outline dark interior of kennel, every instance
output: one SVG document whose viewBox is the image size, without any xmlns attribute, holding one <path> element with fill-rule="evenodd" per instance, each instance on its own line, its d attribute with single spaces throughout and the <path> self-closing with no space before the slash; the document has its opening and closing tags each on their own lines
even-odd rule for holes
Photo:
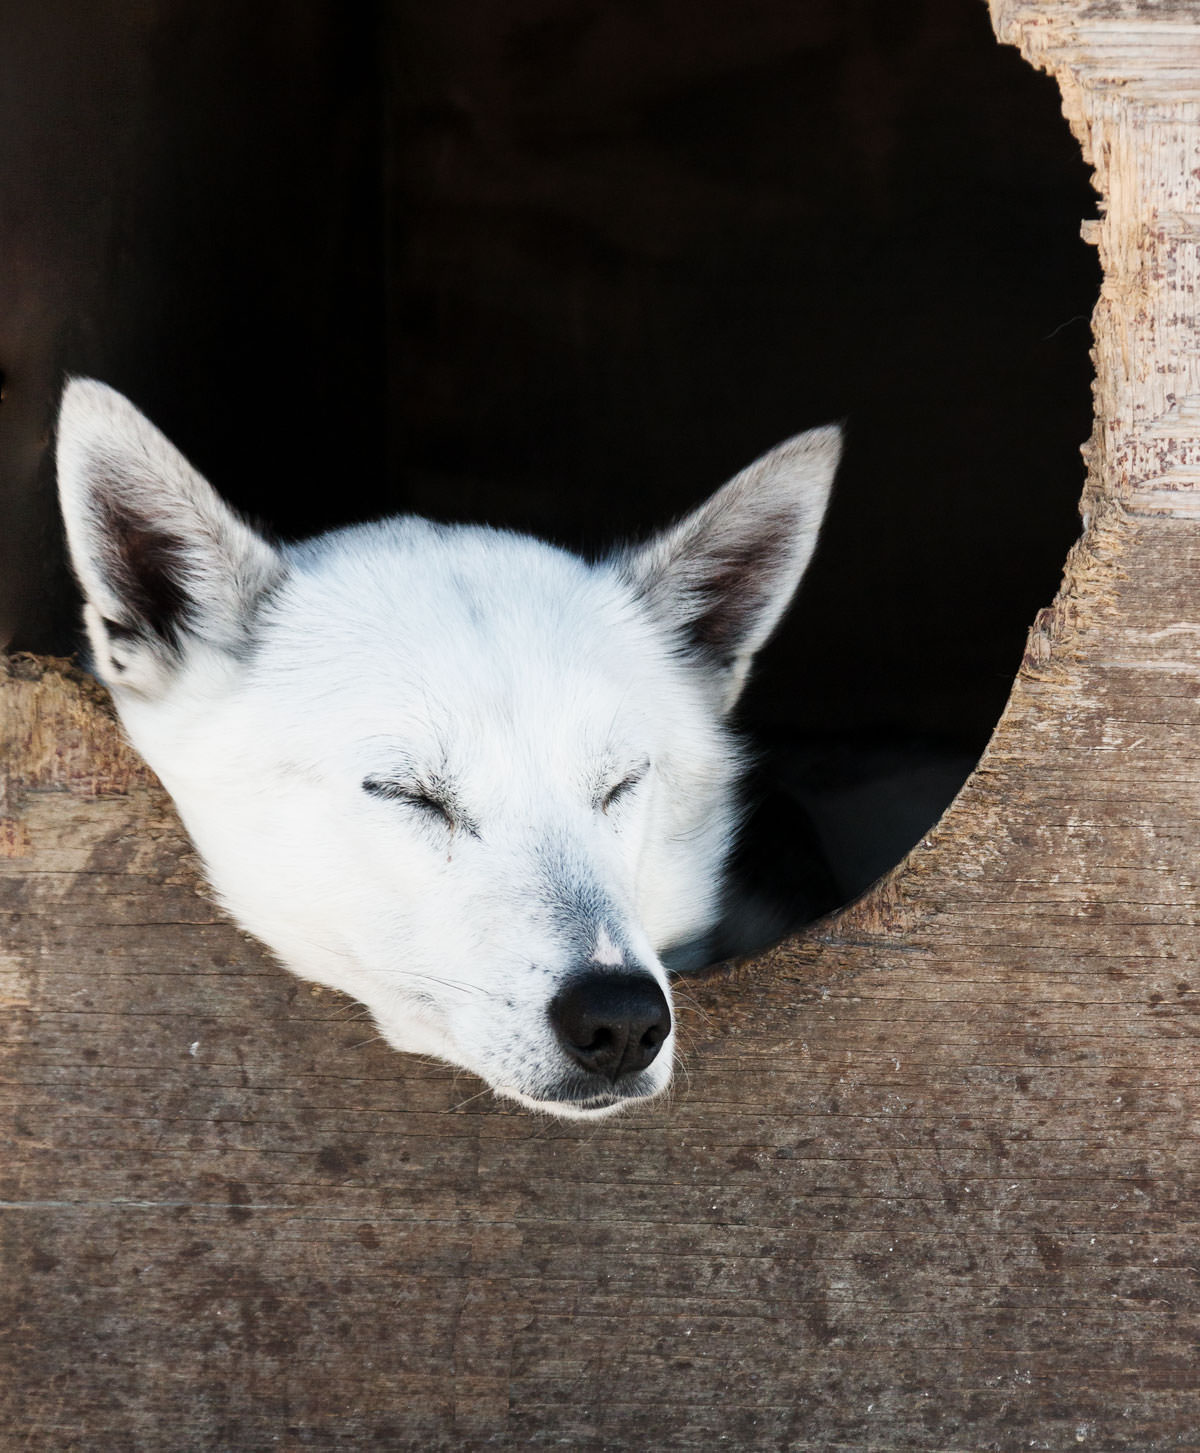
<svg viewBox="0 0 1200 1453">
<path fill-rule="evenodd" d="M 680 511 L 779 438 L 832 417 L 848 421 L 849 451 L 822 548 L 795 613 L 768 652 L 743 714 L 765 751 L 745 871 L 755 890 L 808 916 L 861 889 L 935 819 L 979 753 L 1005 700 L 1030 620 L 1052 598 L 1076 517 L 1090 413 L 1087 321 L 1099 278 L 1077 233 L 1092 197 L 1054 85 L 993 40 L 983 6 L 964 0 L 592 5 L 231 4 L 176 0 L 154 7 L 66 0 L 0 15 L 0 257 L 0 365 L 6 380 L 0 419 L 0 613 L 13 646 L 60 654 L 73 646 L 76 606 L 59 545 L 48 444 L 62 374 L 92 372 L 128 392 L 236 504 L 291 536 L 398 509 L 527 528 L 586 550 L 644 531 Z M 751 939 L 788 926 L 777 902 L 745 925 Z"/>
</svg>

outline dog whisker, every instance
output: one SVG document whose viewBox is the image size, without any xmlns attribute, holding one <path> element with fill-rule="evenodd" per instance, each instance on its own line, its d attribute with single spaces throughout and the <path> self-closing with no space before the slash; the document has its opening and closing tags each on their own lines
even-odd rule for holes
<svg viewBox="0 0 1200 1453">
<path fill-rule="evenodd" d="M 386 1042 L 385 1037 L 379 1033 L 347 1047 L 350 1050 L 355 1051 L 377 1042 Z"/>
<path fill-rule="evenodd" d="M 456 1113 L 461 1111 L 467 1106 L 492 1093 L 491 1086 L 485 1086 L 483 1089 L 467 1097 L 453 1106 L 449 1107 L 451 1113 Z"/>
</svg>

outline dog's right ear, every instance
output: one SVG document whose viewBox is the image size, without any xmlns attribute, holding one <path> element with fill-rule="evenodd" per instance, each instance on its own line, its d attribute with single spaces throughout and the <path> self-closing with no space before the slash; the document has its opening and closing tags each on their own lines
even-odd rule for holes
<svg viewBox="0 0 1200 1453">
<path fill-rule="evenodd" d="M 169 441 L 120 394 L 95 380 L 76 378 L 68 382 L 60 408 L 57 436 L 57 468 L 60 500 L 72 563 L 86 599 L 85 620 L 97 672 L 110 687 L 150 696 L 165 688 L 189 647 L 201 642 L 219 651 L 236 652 L 246 639 L 247 625 L 261 596 L 283 573 L 278 553 L 226 506 Z"/>
<path fill-rule="evenodd" d="M 728 712 L 738 699 L 754 656 L 777 626 L 811 559 L 828 502 L 841 451 L 841 428 L 832 425 L 813 429 L 783 443 L 740 472 L 692 514 L 619 559 L 624 576 L 653 615 L 671 630 L 686 653 L 705 665 L 721 711 Z"/>
</svg>

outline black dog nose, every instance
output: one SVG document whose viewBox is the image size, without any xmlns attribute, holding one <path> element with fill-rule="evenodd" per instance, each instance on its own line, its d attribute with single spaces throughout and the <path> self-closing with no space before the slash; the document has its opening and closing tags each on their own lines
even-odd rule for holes
<svg viewBox="0 0 1200 1453">
<path fill-rule="evenodd" d="M 563 1049 L 580 1067 L 614 1081 L 642 1070 L 654 1060 L 671 1030 L 671 1013 L 666 997 L 656 980 L 646 973 L 611 972 L 587 973 L 571 978 L 549 1006 L 549 1017 Z"/>
</svg>

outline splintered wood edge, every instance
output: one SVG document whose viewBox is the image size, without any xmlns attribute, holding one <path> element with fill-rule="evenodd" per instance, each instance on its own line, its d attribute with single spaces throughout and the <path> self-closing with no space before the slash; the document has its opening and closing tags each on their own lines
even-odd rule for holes
<svg viewBox="0 0 1200 1453">
<path fill-rule="evenodd" d="M 0 856 L 26 856 L 29 848 L 22 822 L 22 797 L 30 790 L 67 790 L 85 799 L 125 795 L 135 788 L 158 788 L 157 779 L 124 738 L 106 691 L 69 660 L 21 654 L 0 657 Z"/>
<path fill-rule="evenodd" d="M 828 924 L 829 937 L 875 936 L 914 927 L 922 884 L 970 854 L 971 839 L 986 831 L 986 818 L 1016 796 L 1033 766 L 1029 724 L 1034 713 L 1068 708 L 1084 668 L 1100 668 L 1108 633 L 1092 629 L 1105 616 L 1111 624 L 1117 592 L 1129 583 L 1122 561 L 1137 525 L 1200 520 L 1200 361 L 1190 336 L 1192 309 L 1177 307 L 1178 294 L 1190 290 L 1186 280 L 1174 281 L 1166 260 L 1200 238 L 1200 180 L 1190 162 L 1198 128 L 1194 118 L 1183 118 L 1181 103 L 1200 103 L 1200 3 L 1148 4 L 1141 0 L 988 0 L 995 33 L 1058 83 L 1064 116 L 1093 173 L 1100 217 L 1081 221 L 1081 236 L 1098 250 L 1104 278 L 1093 317 L 1094 421 L 1091 437 L 1081 448 L 1088 468 L 1081 499 L 1082 535 L 1068 554 L 1056 598 L 1035 617 L 1009 699 L 981 759 L 940 821 L 892 872 Z M 1175 129 L 1155 154 L 1157 168 L 1143 162 L 1149 125 Z M 1137 592 L 1148 619 L 1154 612 L 1154 585 L 1148 582 Z"/>
</svg>

